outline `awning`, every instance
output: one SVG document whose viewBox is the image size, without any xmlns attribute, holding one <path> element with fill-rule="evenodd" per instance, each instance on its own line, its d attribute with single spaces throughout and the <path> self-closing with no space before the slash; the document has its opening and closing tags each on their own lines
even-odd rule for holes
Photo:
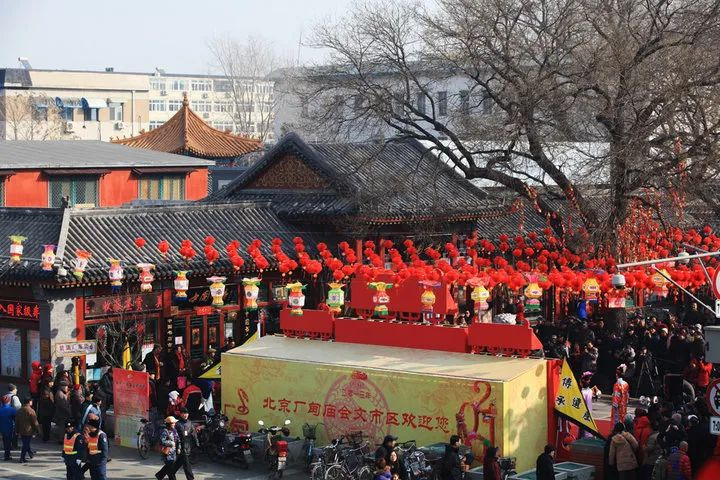
<svg viewBox="0 0 720 480">
<path fill-rule="evenodd" d="M 0 177 L 4 177 L 14 175 L 15 173 L 15 171 L 14 170 L 4 169 L 0 169 Z"/>
<path fill-rule="evenodd" d="M 187 174 L 197 169 L 196 167 L 148 167 L 142 168 L 133 168 L 132 173 L 139 176 L 150 174 L 159 174 L 168 173 L 183 174 Z"/>
<path fill-rule="evenodd" d="M 92 98 L 88 98 L 82 97 L 82 108 L 86 109 L 107 108 L 107 104 L 105 100 L 101 99 Z"/>
<path fill-rule="evenodd" d="M 75 169 L 46 169 L 42 170 L 42 173 L 49 176 L 57 176 L 80 175 L 105 175 L 111 171 L 107 169 L 73 168 Z"/>
<path fill-rule="evenodd" d="M 81 99 L 77 98 L 69 97 L 56 97 L 55 100 L 56 106 L 59 108 L 82 108 L 82 103 Z"/>
</svg>

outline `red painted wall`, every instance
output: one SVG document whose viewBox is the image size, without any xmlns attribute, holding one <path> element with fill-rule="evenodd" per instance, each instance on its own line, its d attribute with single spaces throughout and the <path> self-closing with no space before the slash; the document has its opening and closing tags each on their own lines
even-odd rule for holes
<svg viewBox="0 0 720 480">
<path fill-rule="evenodd" d="M 204 167 L 191 172 L 186 179 L 186 200 L 198 200 L 206 197 L 208 193 L 208 169 Z"/>
<path fill-rule="evenodd" d="M 26 171 L 18 171 L 5 179 L 5 205 L 9 207 L 48 207 L 48 185 L 46 181 L 39 170 L 28 170 Z"/>
<path fill-rule="evenodd" d="M 136 199 L 138 195 L 138 180 L 136 176 L 132 174 L 130 170 L 113 170 L 101 177 L 99 187 L 99 206 L 105 207 L 122 205 Z"/>
</svg>

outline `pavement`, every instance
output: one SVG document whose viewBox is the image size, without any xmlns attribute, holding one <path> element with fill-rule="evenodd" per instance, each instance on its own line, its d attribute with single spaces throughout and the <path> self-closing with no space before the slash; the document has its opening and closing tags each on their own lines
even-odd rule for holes
<svg viewBox="0 0 720 480">
<path fill-rule="evenodd" d="M 13 461 L 7 462 L 0 461 L 0 479 L 26 480 L 35 479 L 66 480 L 66 471 L 64 463 L 60 456 L 61 446 L 55 442 L 44 443 L 35 438 L 32 447 L 38 451 L 35 457 L 24 464 L 18 463 L 19 450 L 12 450 Z M 154 475 L 160 468 L 162 464 L 159 454 L 152 452 L 148 459 L 143 460 L 135 449 L 111 445 L 111 461 L 108 465 L 106 477 L 110 480 L 119 479 L 154 480 Z M 203 457 L 193 468 L 196 480 L 264 480 L 268 478 L 269 470 L 267 464 L 255 462 L 246 470 L 236 466 L 213 463 Z M 282 479 L 293 480 L 306 480 L 310 477 L 299 467 L 290 463 Z M 177 472 L 177 479 L 185 479 L 182 469 Z M 90 478 L 87 472 L 86 479 Z"/>
</svg>

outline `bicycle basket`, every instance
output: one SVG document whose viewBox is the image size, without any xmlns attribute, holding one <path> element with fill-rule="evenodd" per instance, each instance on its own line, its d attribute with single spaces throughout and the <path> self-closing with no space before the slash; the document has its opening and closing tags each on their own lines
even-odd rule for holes
<svg viewBox="0 0 720 480">
<path fill-rule="evenodd" d="M 317 438 L 316 435 L 317 424 L 313 425 L 306 423 L 302 426 L 303 436 L 305 438 L 314 440 Z"/>
<path fill-rule="evenodd" d="M 361 467 L 364 463 L 362 452 L 358 450 L 347 450 L 344 454 L 343 459 L 343 463 L 348 471 L 353 472 L 357 469 Z"/>
<path fill-rule="evenodd" d="M 349 432 L 346 437 L 347 440 L 349 444 L 354 446 L 358 446 L 363 443 L 363 438 L 364 436 L 362 431 L 352 431 L 354 432 Z"/>
</svg>

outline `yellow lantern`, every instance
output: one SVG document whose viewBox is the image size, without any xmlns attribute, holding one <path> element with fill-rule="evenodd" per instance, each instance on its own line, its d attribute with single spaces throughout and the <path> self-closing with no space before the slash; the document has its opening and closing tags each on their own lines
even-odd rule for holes
<svg viewBox="0 0 720 480">
<path fill-rule="evenodd" d="M 528 284 L 524 291 L 524 294 L 526 298 L 525 303 L 525 312 L 537 312 L 541 310 L 540 299 L 543 293 L 543 289 L 538 285 L 539 279 L 538 275 L 532 274 L 527 275 Z"/>
<path fill-rule="evenodd" d="M 659 297 L 666 297 L 668 294 L 668 290 L 667 286 L 668 282 L 667 278 L 670 278 L 670 275 L 664 267 L 660 272 L 655 271 L 651 277 L 651 279 L 654 285 L 653 294 Z"/>
<path fill-rule="evenodd" d="M 244 290 L 244 307 L 246 311 L 252 311 L 257 310 L 258 306 L 257 304 L 257 300 L 259 293 L 259 286 L 261 282 L 259 278 L 253 277 L 251 278 L 243 278 L 242 282 Z"/>
<path fill-rule="evenodd" d="M 52 271 L 56 257 L 55 251 L 54 250 L 56 245 L 50 244 L 44 246 L 44 250 L 41 256 L 42 268 L 45 271 Z"/>
<path fill-rule="evenodd" d="M 26 237 L 18 235 L 13 235 L 9 236 L 11 241 L 10 250 L 10 261 L 14 263 L 19 263 L 23 253 L 24 248 L 23 243 L 26 239 Z"/>
<path fill-rule="evenodd" d="M 390 301 L 390 298 L 387 291 L 393 287 L 393 284 L 380 281 L 369 282 L 367 286 L 377 292 L 373 295 L 374 311 L 375 314 L 381 316 L 387 316 L 389 312 L 387 306 Z"/>
<path fill-rule="evenodd" d="M 584 294 L 586 300 L 597 300 L 601 292 L 600 286 L 597 279 L 590 277 L 585 280 L 582 286 L 582 290 Z"/>
<path fill-rule="evenodd" d="M 224 283 L 226 281 L 226 277 L 222 276 L 214 276 L 206 278 L 209 283 L 210 281 L 210 291 L 212 298 L 212 306 L 217 307 L 221 307 L 225 304 L 223 298 L 225 293 L 226 287 Z"/>
<path fill-rule="evenodd" d="M 421 295 L 421 311 L 425 314 L 432 315 L 434 305 L 436 301 L 436 296 L 433 289 L 439 287 L 441 283 L 427 280 L 424 280 L 419 282 L 419 283 L 424 289 Z"/>
<path fill-rule="evenodd" d="M 305 296 L 303 293 L 305 286 L 299 282 L 295 282 L 285 285 L 289 291 L 288 296 L 288 304 L 291 308 L 290 315 L 303 316 L 303 309 L 305 302 Z"/>
<path fill-rule="evenodd" d="M 473 288 L 470 297 L 473 300 L 476 313 L 479 317 L 490 308 L 487 302 L 490 296 L 490 291 L 485 287 L 488 283 L 488 279 L 486 278 L 473 277 L 466 282 Z"/>
<path fill-rule="evenodd" d="M 124 270 L 120 264 L 121 261 L 118 259 L 108 259 L 109 264 L 110 262 L 110 267 L 108 271 L 108 277 L 110 281 L 112 294 L 116 294 L 119 293 L 122 285 L 122 281 L 124 277 Z"/>
<path fill-rule="evenodd" d="M 187 278 L 187 271 L 175 271 L 176 277 L 174 281 L 175 298 L 179 300 L 187 300 L 187 292 L 189 288 L 189 281 Z"/>
<path fill-rule="evenodd" d="M 345 286 L 340 283 L 329 283 L 330 290 L 328 292 L 326 303 L 329 307 L 329 311 L 334 314 L 340 313 L 345 302 L 345 292 L 341 289 Z"/>
</svg>

